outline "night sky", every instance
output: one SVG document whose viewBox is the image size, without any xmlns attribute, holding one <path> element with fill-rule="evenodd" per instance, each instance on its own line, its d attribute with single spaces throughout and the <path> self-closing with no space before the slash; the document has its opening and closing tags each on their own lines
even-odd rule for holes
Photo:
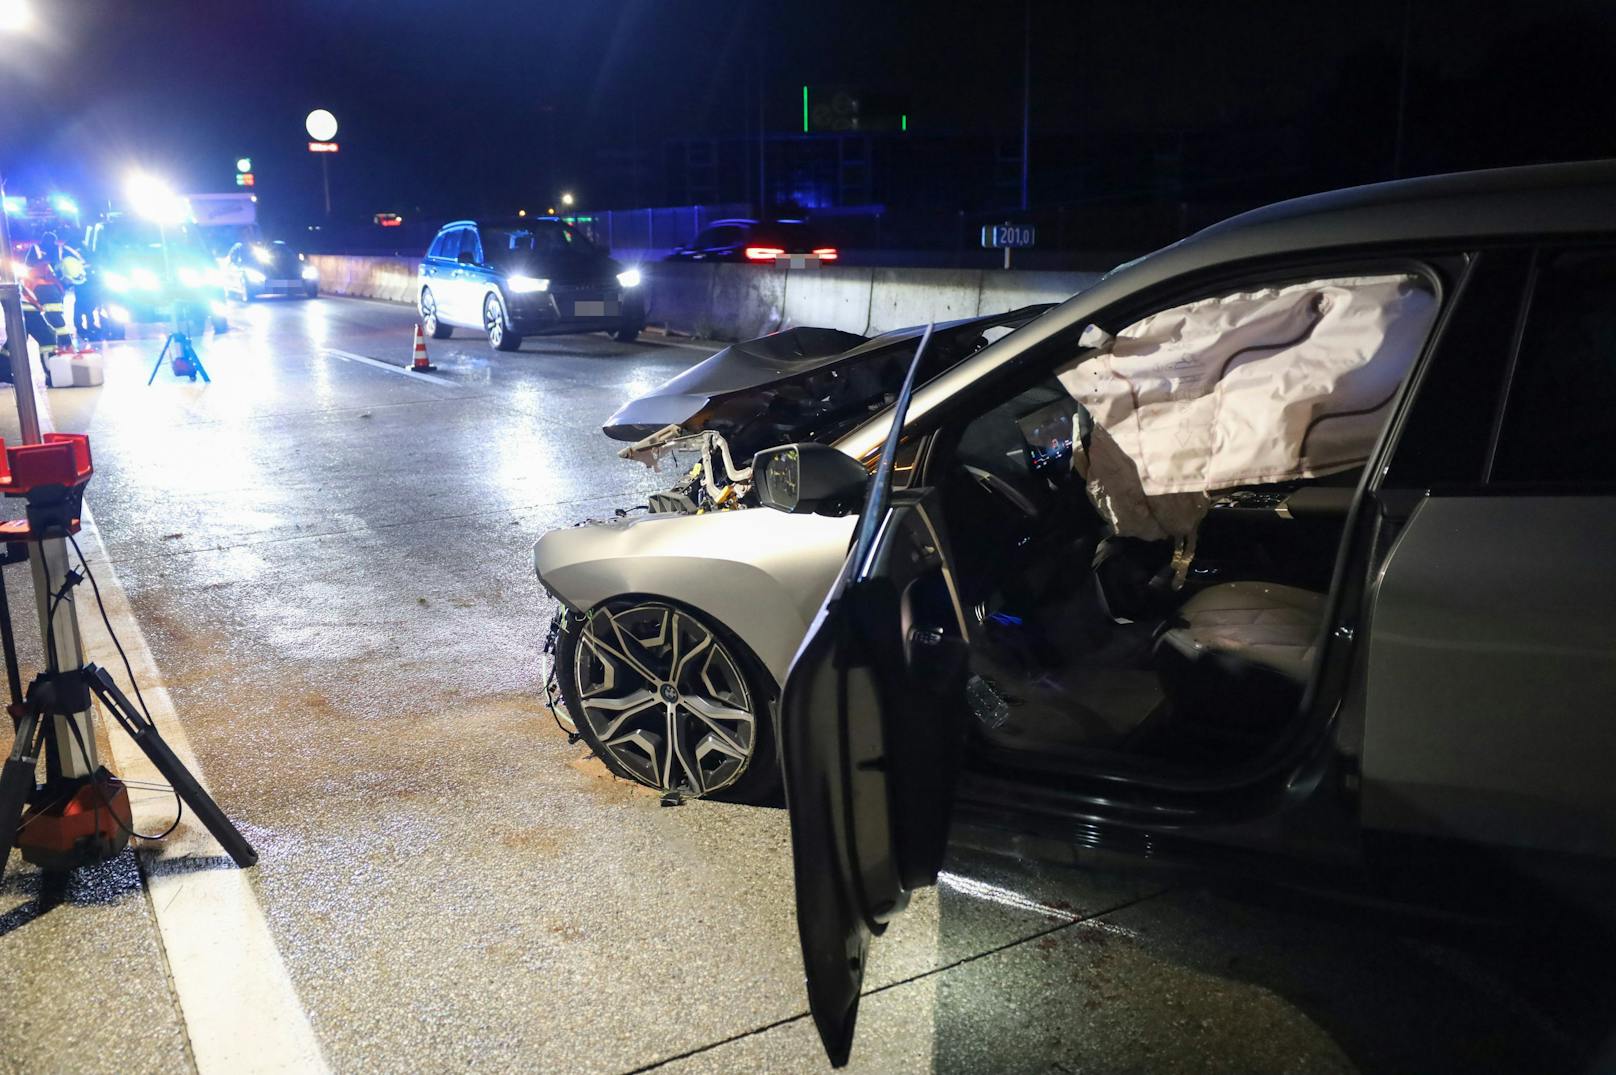
<svg viewBox="0 0 1616 1075">
<path fill-rule="evenodd" d="M 288 216 L 310 213 L 320 200 L 318 161 L 306 151 L 301 119 L 311 107 L 329 107 L 342 122 L 333 176 L 339 210 L 350 215 L 542 204 L 560 189 L 577 189 L 588 206 L 596 151 L 697 135 L 750 136 L 761 110 L 770 130 L 800 129 L 801 84 L 843 84 L 904 95 L 914 131 L 972 133 L 1019 131 L 1023 29 L 1020 3 L 673 0 L 576 0 L 178 2 L 174 0 L 32 0 L 45 23 L 30 40 L 0 40 L 0 162 L 14 191 L 58 185 L 86 198 L 116 190 L 131 165 L 144 165 L 189 191 L 233 189 L 233 159 L 251 155 L 265 207 Z M 1215 131 L 1297 122 L 1313 134 L 1314 186 L 1382 177 L 1388 171 L 1406 14 L 1409 49 L 1404 166 L 1409 171 L 1616 154 L 1616 96 L 1606 90 L 1616 29 L 1608 4 L 1535 3 L 1501 16 L 1488 5 L 1377 0 L 1334 4 L 1135 2 L 1034 2 L 1032 125 L 1040 138 L 1132 129 Z"/>
</svg>

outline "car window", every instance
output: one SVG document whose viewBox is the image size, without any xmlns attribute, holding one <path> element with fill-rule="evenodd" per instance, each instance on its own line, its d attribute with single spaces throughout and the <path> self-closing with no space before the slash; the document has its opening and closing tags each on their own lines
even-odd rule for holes
<svg viewBox="0 0 1616 1075">
<path fill-rule="evenodd" d="M 482 264 L 481 247 L 475 228 L 464 228 L 461 233 L 461 242 L 458 253 L 462 255 L 469 255 L 473 264 Z"/>
<path fill-rule="evenodd" d="M 1610 483 L 1610 454 L 1616 450 L 1616 292 L 1616 249 L 1541 252 L 1494 455 L 1491 481 L 1503 483 Z"/>
<path fill-rule="evenodd" d="M 698 233 L 691 241 L 689 247 L 699 249 L 707 248 L 715 245 L 718 228 L 707 228 Z"/>
<path fill-rule="evenodd" d="M 459 251 L 459 228 L 439 234 L 429 250 L 429 257 L 452 259 Z"/>
<path fill-rule="evenodd" d="M 489 228 L 484 229 L 484 247 L 491 263 L 519 259 L 529 253 L 553 253 L 563 251 L 583 243 L 582 237 L 569 226 L 560 222 L 536 224 L 532 226 Z"/>
<path fill-rule="evenodd" d="M 736 225 L 728 225 L 713 229 L 713 236 L 706 246 L 713 247 L 728 247 L 736 245 L 743 241 L 745 229 Z"/>
</svg>

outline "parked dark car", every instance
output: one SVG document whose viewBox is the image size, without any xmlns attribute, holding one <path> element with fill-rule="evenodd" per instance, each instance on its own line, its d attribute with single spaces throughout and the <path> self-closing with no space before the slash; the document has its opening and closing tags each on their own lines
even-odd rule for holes
<svg viewBox="0 0 1616 1075">
<path fill-rule="evenodd" d="M 307 261 L 305 254 L 280 240 L 237 242 L 225 257 L 225 280 L 227 293 L 245 302 L 267 295 L 318 297 L 319 290 L 318 270 Z"/>
<path fill-rule="evenodd" d="M 460 220 L 442 227 L 419 266 L 418 304 L 423 326 L 435 338 L 449 338 L 456 327 L 480 329 L 497 350 L 517 350 L 524 336 L 606 331 L 619 341 L 632 341 L 644 327 L 646 313 L 639 268 L 625 267 L 571 225 L 558 219 L 515 218 L 506 220 Z"/>
<path fill-rule="evenodd" d="M 825 263 L 837 261 L 840 251 L 825 240 L 811 225 L 800 219 L 757 220 L 737 218 L 717 221 L 704 229 L 686 245 L 675 250 L 666 261 L 741 262 L 760 264 L 790 263 L 814 261 Z"/>
<path fill-rule="evenodd" d="M 82 248 L 87 264 L 87 279 L 75 292 L 86 316 L 75 318 L 103 338 L 124 339 L 129 322 L 176 321 L 195 335 L 210 321 L 216 333 L 228 332 L 229 324 L 222 271 L 192 224 L 160 228 L 156 223 L 117 212 L 87 227 Z"/>
</svg>

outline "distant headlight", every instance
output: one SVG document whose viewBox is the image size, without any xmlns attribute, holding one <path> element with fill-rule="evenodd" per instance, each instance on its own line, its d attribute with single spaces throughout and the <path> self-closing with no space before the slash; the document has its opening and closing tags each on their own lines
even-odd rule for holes
<svg viewBox="0 0 1616 1075">
<path fill-rule="evenodd" d="M 129 278 L 120 273 L 108 272 L 103 275 L 103 279 L 108 289 L 115 293 L 123 293 L 129 290 L 130 284 Z"/>
<path fill-rule="evenodd" d="M 177 272 L 178 279 L 183 286 L 193 288 L 202 286 L 206 278 L 203 272 L 191 266 L 181 266 Z"/>
<path fill-rule="evenodd" d="M 244 275 L 248 281 L 254 284 L 261 284 L 265 282 L 267 278 L 265 273 L 257 269 L 249 268 L 244 270 Z"/>
<path fill-rule="evenodd" d="M 636 268 L 631 268 L 617 275 L 617 280 L 620 286 L 625 289 L 636 287 L 641 283 L 641 272 Z"/>
<path fill-rule="evenodd" d="M 319 279 L 319 272 L 316 266 L 310 265 L 305 265 L 302 270 L 302 278 L 307 281 L 313 281 Z"/>
<path fill-rule="evenodd" d="M 261 264 L 266 265 L 273 265 L 275 260 L 273 254 L 266 246 L 260 245 L 256 245 L 251 248 L 254 258 Z"/>
<path fill-rule="evenodd" d="M 524 275 L 513 275 L 507 278 L 507 287 L 512 293 L 519 294 L 547 291 L 549 285 L 549 280 L 545 278 L 536 278 Z"/>
<path fill-rule="evenodd" d="M 130 275 L 131 285 L 138 290 L 156 290 L 159 286 L 159 281 L 155 273 L 146 268 L 135 268 Z"/>
<path fill-rule="evenodd" d="M 131 317 L 129 310 L 123 306 L 115 305 L 109 305 L 104 309 L 111 320 L 118 322 L 126 322 L 130 321 Z"/>
</svg>

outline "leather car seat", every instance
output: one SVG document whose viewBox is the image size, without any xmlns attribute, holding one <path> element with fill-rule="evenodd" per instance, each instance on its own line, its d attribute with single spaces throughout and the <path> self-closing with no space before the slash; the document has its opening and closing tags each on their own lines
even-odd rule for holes
<svg viewBox="0 0 1616 1075">
<path fill-rule="evenodd" d="M 1179 608 L 1175 624 L 1161 634 L 1155 649 L 1155 663 L 1175 716 L 1237 728 L 1266 728 L 1285 722 L 1297 711 L 1318 650 L 1326 595 L 1294 587 L 1257 581 L 1217 584 L 1197 593 Z"/>
</svg>

